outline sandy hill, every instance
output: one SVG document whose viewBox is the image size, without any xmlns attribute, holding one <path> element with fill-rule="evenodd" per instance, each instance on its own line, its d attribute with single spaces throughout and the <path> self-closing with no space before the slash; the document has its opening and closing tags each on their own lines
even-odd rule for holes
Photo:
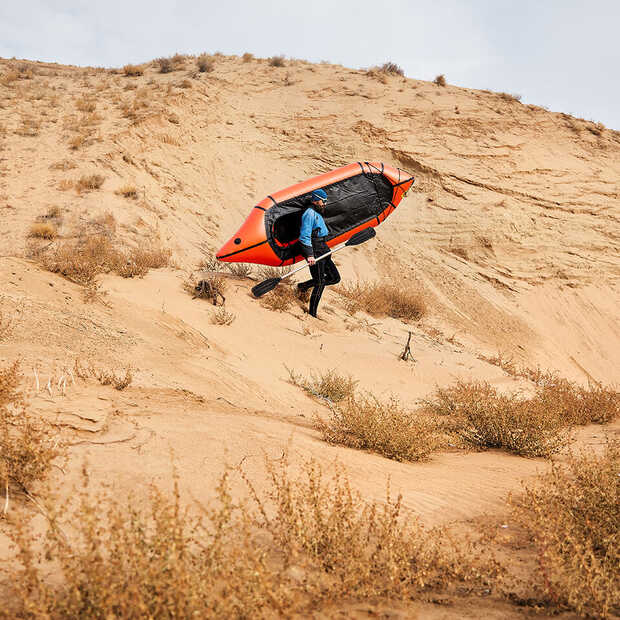
<svg viewBox="0 0 620 620">
<path fill-rule="evenodd" d="M 96 481 L 109 480 L 121 492 L 150 482 L 170 485 L 170 448 L 174 453 L 184 490 L 194 497 L 207 497 L 224 465 L 242 462 L 260 477 L 262 453 L 279 454 L 287 447 L 298 455 L 341 461 L 365 497 L 382 499 L 388 475 L 408 506 L 430 524 L 472 518 L 501 505 L 507 492 L 519 488 L 520 479 L 539 470 L 543 462 L 495 452 L 438 454 L 425 464 L 398 463 L 370 453 L 330 446 L 322 441 L 311 420 L 327 409 L 289 382 L 289 369 L 304 375 L 334 367 L 382 397 L 392 394 L 408 405 L 459 378 L 488 380 L 503 389 L 528 386 L 488 360 L 496 355 L 524 366 L 555 370 L 573 381 L 613 383 L 620 379 L 620 134 L 595 123 L 520 103 L 515 95 L 438 85 L 374 71 L 288 60 L 280 68 L 262 60 L 215 56 L 211 71 L 199 73 L 190 57 L 163 74 L 156 63 L 144 65 L 137 73 L 0 59 L 0 310 L 2 317 L 1 363 L 20 359 L 32 410 L 75 430 L 67 470 L 53 479 L 69 487 L 86 456 Z M 236 316 L 231 326 L 213 324 L 213 306 L 186 293 L 184 285 L 240 225 L 253 204 L 276 189 L 357 160 L 380 160 L 413 172 L 416 186 L 378 231 L 377 239 L 336 259 L 345 281 L 381 279 L 422 292 L 429 314 L 419 323 L 347 313 L 338 294 L 327 290 L 317 321 L 296 305 L 284 312 L 271 311 L 250 296 L 251 279 L 225 273 L 227 310 Z M 172 252 L 172 265 L 135 279 L 102 274 L 98 299 L 86 302 L 81 286 L 41 267 L 41 257 L 56 244 L 105 229 L 120 247 L 162 247 Z M 120 373 L 131 366 L 134 381 L 122 392 L 91 379 L 70 378 L 75 361 Z M 28 237 L 32 224 L 53 221 L 59 237 L 48 241 Z M 602 442 L 600 430 L 587 426 L 578 436 L 586 443 Z M 408 332 L 412 332 L 413 362 L 399 360 Z M 103 176 L 98 188 L 81 187 L 81 178 Z"/>
</svg>

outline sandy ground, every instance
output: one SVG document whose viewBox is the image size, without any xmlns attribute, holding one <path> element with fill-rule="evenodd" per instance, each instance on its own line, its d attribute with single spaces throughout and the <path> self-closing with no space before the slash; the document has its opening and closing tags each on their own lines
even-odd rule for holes
<svg viewBox="0 0 620 620">
<path fill-rule="evenodd" d="M 436 388 L 459 379 L 485 379 L 507 391 L 529 387 L 481 357 L 498 355 L 522 365 L 553 370 L 580 382 L 620 383 L 620 135 L 593 123 L 522 104 L 497 94 L 388 76 L 382 80 L 339 66 L 291 61 L 285 68 L 220 56 L 212 73 L 196 75 L 191 66 L 164 76 L 150 68 L 138 79 L 91 69 L 33 63 L 33 77 L 0 84 L 0 312 L 12 322 L 0 343 L 0 362 L 21 361 L 30 408 L 65 428 L 73 443 L 65 474 L 54 473 L 54 483 L 67 490 L 75 481 L 86 458 L 96 484 L 105 480 L 120 492 L 171 483 L 171 450 L 187 497 L 208 498 L 225 465 L 243 464 L 261 484 L 263 454 L 278 455 L 287 448 L 298 462 L 309 457 L 345 465 L 354 486 L 368 499 L 383 499 L 387 479 L 425 523 L 432 525 L 473 518 L 502 509 L 506 495 L 547 464 L 498 452 L 440 454 L 421 464 L 398 463 L 367 453 L 326 445 L 311 423 L 327 410 L 288 381 L 288 369 L 305 374 L 334 367 L 380 396 L 394 395 L 412 407 Z M 355 160 L 383 160 L 416 174 L 416 187 L 378 231 L 377 239 L 355 250 L 340 253 L 337 260 L 344 280 L 386 278 L 424 292 L 430 313 L 419 325 L 346 313 L 337 294 L 327 291 L 317 321 L 295 306 L 284 314 L 266 309 L 248 294 L 253 281 L 227 274 L 226 309 L 236 316 L 230 327 L 212 324 L 213 306 L 186 293 L 182 285 L 242 222 L 252 205 L 276 189 Z M 104 303 L 85 303 L 80 286 L 42 270 L 29 252 L 29 226 L 55 206 L 62 212 L 61 236 L 69 239 L 111 213 L 119 244 L 160 244 L 172 250 L 174 265 L 139 278 L 100 277 Z M 63 395 L 57 382 L 76 362 L 119 371 L 130 365 L 134 381 L 122 393 L 92 380 L 69 381 Z M 457 611 L 420 607 L 419 618 L 508 617 L 516 611 L 462 602 Z M 72 183 L 93 172 L 106 177 L 100 190 L 78 193 Z M 602 445 L 605 435 L 599 426 L 579 430 L 577 445 Z M 414 362 L 398 360 L 410 330 Z M 137 199 L 127 199 L 115 192 L 126 183 L 136 187 Z M 0 73 L 5 76 L 16 63 L 0 60 Z M 68 143 L 78 135 L 84 140 L 76 150 Z"/>
</svg>

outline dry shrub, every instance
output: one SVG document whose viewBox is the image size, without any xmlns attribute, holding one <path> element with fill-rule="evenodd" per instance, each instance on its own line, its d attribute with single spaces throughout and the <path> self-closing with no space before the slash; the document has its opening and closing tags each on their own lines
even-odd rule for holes
<svg viewBox="0 0 620 620">
<path fill-rule="evenodd" d="M 147 274 L 150 269 L 155 269 L 167 266 L 170 262 L 171 252 L 160 247 L 155 247 L 151 249 L 134 248 L 127 254 L 119 252 L 115 262 L 114 269 L 117 274 L 125 278 L 136 277 L 141 277 Z"/>
<path fill-rule="evenodd" d="M 273 56 L 268 59 L 268 65 L 272 67 L 284 67 L 286 63 L 285 62 L 285 56 L 283 55 L 276 55 L 278 56 Z"/>
<path fill-rule="evenodd" d="M 230 325 L 235 320 L 236 316 L 228 311 L 222 306 L 218 310 L 213 313 L 212 318 L 212 323 L 219 325 Z"/>
<path fill-rule="evenodd" d="M 430 416 L 423 413 L 413 413 L 404 409 L 400 402 L 393 397 L 384 402 L 370 394 L 349 397 L 341 404 L 331 408 L 328 420 L 316 419 L 316 428 L 322 433 L 323 439 L 329 443 L 347 446 L 353 448 L 373 451 L 395 461 L 415 461 L 424 460 L 441 445 L 441 434 L 437 422 Z"/>
<path fill-rule="evenodd" d="M 563 403 L 567 402 L 560 393 L 552 389 L 546 390 L 539 389 L 533 397 L 527 398 L 518 394 L 501 394 L 487 382 L 468 382 L 458 381 L 454 386 L 437 389 L 433 400 L 426 402 L 433 414 L 446 417 L 446 428 L 469 444 L 483 449 L 500 448 L 527 457 L 549 457 L 566 445 L 568 438 L 564 429 L 572 422 L 564 415 Z"/>
<path fill-rule="evenodd" d="M 442 74 L 438 74 L 433 81 L 436 85 L 441 87 L 445 87 L 447 83 L 446 80 L 445 76 Z"/>
<path fill-rule="evenodd" d="M 423 295 L 417 291 L 382 282 L 359 282 L 350 284 L 343 284 L 334 290 L 346 299 L 345 306 L 348 312 L 352 314 L 360 309 L 374 316 L 388 316 L 405 320 L 420 320 L 427 312 L 427 306 Z"/>
<path fill-rule="evenodd" d="M 374 69 L 384 74 L 404 76 L 404 71 L 400 66 L 395 63 L 391 62 L 387 62 L 378 67 Z"/>
<path fill-rule="evenodd" d="M 72 180 L 68 179 L 62 179 L 58 184 L 57 188 L 61 191 L 66 191 L 73 188 L 74 187 L 74 183 Z"/>
<path fill-rule="evenodd" d="M 254 59 L 254 55 L 251 53 L 247 52 L 242 55 L 242 59 L 244 63 L 247 63 L 253 60 Z"/>
<path fill-rule="evenodd" d="M 81 111 L 87 113 L 93 113 L 96 109 L 96 102 L 91 99 L 85 97 L 81 97 L 83 98 L 78 99 L 76 103 L 76 108 Z"/>
<path fill-rule="evenodd" d="M 161 141 L 162 142 L 169 145 L 180 146 L 182 146 L 181 145 L 180 141 L 176 138 L 168 134 L 159 134 L 158 137 Z"/>
<path fill-rule="evenodd" d="M 513 94 L 502 92 L 501 92 L 497 95 L 502 99 L 509 102 L 520 102 L 521 100 L 521 95 L 517 94 Z"/>
<path fill-rule="evenodd" d="M 219 268 L 221 263 L 213 256 L 206 254 L 200 262 L 198 266 L 198 270 L 209 271 L 217 271 Z"/>
<path fill-rule="evenodd" d="M 555 606 L 576 611 L 580 616 L 606 618 L 620 614 L 620 529 L 620 441 L 610 441 L 603 455 L 586 452 L 576 455 L 572 454 L 565 465 L 555 463 L 550 472 L 539 477 L 536 483 L 527 487 L 524 496 L 512 501 L 514 510 L 513 515 L 518 525 L 525 529 L 536 550 L 537 563 L 533 583 L 528 584 L 528 595 L 538 598 L 527 602 Z"/>
<path fill-rule="evenodd" d="M 291 383 L 301 388 L 309 394 L 318 397 L 326 399 L 332 402 L 339 402 L 354 395 L 355 389 L 358 382 L 351 377 L 338 374 L 336 370 L 332 369 L 322 372 L 317 375 L 311 372 L 310 380 L 297 373 L 287 368 L 289 375 L 289 379 Z"/>
<path fill-rule="evenodd" d="M 270 292 L 261 298 L 261 304 L 269 310 L 281 312 L 288 310 L 297 299 L 295 292 L 289 284 L 282 283 Z"/>
<path fill-rule="evenodd" d="M 215 274 L 203 278 L 196 282 L 191 279 L 184 284 L 184 289 L 192 295 L 193 299 L 198 298 L 211 300 L 213 305 L 217 305 L 218 299 L 221 298 L 222 306 L 225 302 L 225 298 L 224 293 L 226 289 L 226 281 L 222 276 Z"/>
<path fill-rule="evenodd" d="M 541 407 L 556 411 L 559 418 L 567 425 L 605 424 L 613 421 L 620 416 L 620 392 L 602 385 L 591 385 L 586 388 L 552 374 L 545 373 L 537 381 L 537 398 L 541 403 Z"/>
<path fill-rule="evenodd" d="M 126 184 L 119 188 L 115 193 L 118 195 L 124 196 L 125 198 L 136 199 L 138 198 L 138 192 L 137 188 L 133 185 Z"/>
<path fill-rule="evenodd" d="M 20 492 L 29 495 L 35 483 L 45 480 L 50 471 L 53 461 L 64 453 L 64 448 L 51 425 L 45 421 L 35 418 L 27 412 L 18 386 L 20 381 L 19 364 L 16 362 L 10 366 L 0 370 L 0 484 L 5 496 L 4 513 L 7 511 L 11 486 Z"/>
<path fill-rule="evenodd" d="M 100 188 L 106 178 L 101 175 L 93 174 L 91 175 L 85 175 L 79 178 L 75 185 L 77 192 L 79 193 L 96 190 Z"/>
<path fill-rule="evenodd" d="M 58 273 L 77 284 L 88 285 L 101 273 L 112 271 L 118 263 L 118 255 L 108 235 L 99 234 L 75 241 L 66 241 L 58 245 L 51 254 L 46 254 L 41 257 L 42 264 L 48 270 L 54 273 Z"/>
<path fill-rule="evenodd" d="M 168 73 L 173 71 L 173 65 L 170 58 L 163 58 L 163 57 L 156 60 L 155 62 L 159 65 L 159 69 L 160 73 Z"/>
<path fill-rule="evenodd" d="M 81 132 L 71 138 L 68 143 L 71 150 L 77 150 L 84 146 L 88 138 L 88 133 Z"/>
<path fill-rule="evenodd" d="M 19 127 L 15 130 L 15 134 L 25 137 L 35 137 L 39 135 L 40 127 L 41 123 L 37 120 L 32 118 L 23 118 Z"/>
<path fill-rule="evenodd" d="M 128 64 L 123 67 L 123 72 L 125 76 L 131 77 L 135 77 L 143 75 L 143 67 L 131 64 Z"/>
<path fill-rule="evenodd" d="M 197 57 L 196 61 L 196 65 L 199 71 L 203 73 L 213 71 L 215 65 L 213 58 L 205 53 L 204 53 Z"/>
<path fill-rule="evenodd" d="M 171 498 L 153 487 L 145 509 L 132 496 L 126 501 L 101 494 L 89 499 L 86 473 L 82 491 L 64 518 L 72 528 L 70 548 L 58 528 L 51 528 L 39 548 L 35 535 L 22 526 L 13 533 L 20 567 L 10 579 L 9 611 L 18 617 L 77 618 L 87 617 L 108 618 L 232 618 L 305 616 L 322 609 L 333 609 L 334 603 L 378 598 L 407 600 L 433 592 L 487 593 L 499 575 L 496 562 L 480 555 L 475 545 L 467 541 L 456 542 L 447 530 L 425 530 L 416 518 L 404 512 L 400 498 L 387 493 L 384 503 L 366 503 L 351 487 L 339 467 L 329 478 L 315 460 L 301 464 L 301 474 L 294 478 L 285 459 L 267 463 L 270 485 L 260 494 L 246 474 L 240 473 L 248 486 L 252 502 L 234 502 L 228 473 L 220 478 L 215 501 L 190 513 L 181 503 L 177 479 Z M 60 572 L 59 579 L 49 579 L 48 561 Z"/>
<path fill-rule="evenodd" d="M 112 370 L 106 369 L 93 370 L 93 375 L 101 384 L 105 386 L 109 385 L 114 387 L 117 390 L 122 391 L 131 384 L 133 380 L 133 376 L 130 368 L 128 367 L 124 370 L 124 374 L 116 374 L 116 372 Z"/>
<path fill-rule="evenodd" d="M 252 265 L 247 263 L 226 263 L 226 266 L 231 273 L 232 274 L 239 277 L 249 277 L 252 272 Z"/>
<path fill-rule="evenodd" d="M 50 223 L 39 222 L 31 225 L 28 235 L 29 237 L 40 238 L 51 240 L 56 239 L 58 232 L 56 226 Z"/>
</svg>

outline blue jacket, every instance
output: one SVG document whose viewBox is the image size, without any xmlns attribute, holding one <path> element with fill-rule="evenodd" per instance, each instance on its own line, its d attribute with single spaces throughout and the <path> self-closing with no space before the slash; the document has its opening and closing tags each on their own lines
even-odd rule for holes
<svg viewBox="0 0 620 620">
<path fill-rule="evenodd" d="M 306 258 L 313 255 L 312 244 L 312 235 L 313 231 L 317 230 L 317 237 L 325 237 L 329 235 L 328 229 L 322 216 L 314 208 L 307 208 L 302 216 L 299 240 L 301 244 L 302 253 Z"/>
</svg>

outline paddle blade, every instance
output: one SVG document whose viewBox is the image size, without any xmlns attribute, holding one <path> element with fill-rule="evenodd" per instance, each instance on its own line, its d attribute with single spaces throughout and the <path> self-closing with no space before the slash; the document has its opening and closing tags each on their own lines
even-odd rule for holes
<svg viewBox="0 0 620 620">
<path fill-rule="evenodd" d="M 376 232 L 374 228 L 370 227 L 357 233 L 350 238 L 346 241 L 345 246 L 352 246 L 361 244 L 376 236 Z"/>
<path fill-rule="evenodd" d="M 277 277 L 268 279 L 254 286 L 251 290 L 253 294 L 257 298 L 274 289 L 280 282 L 282 279 Z"/>
</svg>

